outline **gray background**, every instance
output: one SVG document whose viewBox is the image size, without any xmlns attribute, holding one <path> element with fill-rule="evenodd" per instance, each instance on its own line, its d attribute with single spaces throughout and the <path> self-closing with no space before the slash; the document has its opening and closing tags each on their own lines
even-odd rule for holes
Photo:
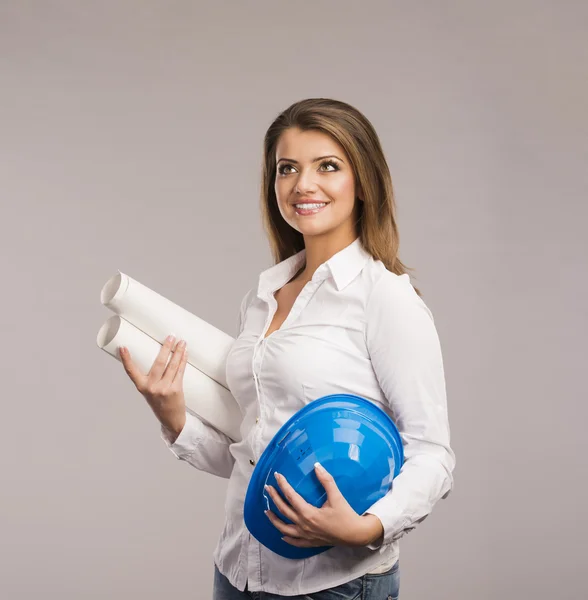
<svg viewBox="0 0 588 600">
<path fill-rule="evenodd" d="M 96 332 L 110 314 L 99 302 L 100 287 L 119 269 L 234 336 L 239 302 L 272 260 L 260 224 L 258 199 L 263 135 L 275 115 L 299 98 L 326 96 L 347 101 L 365 113 L 380 135 L 391 169 L 398 203 L 402 261 L 417 270 L 414 277 L 435 317 L 444 352 L 453 447 L 457 457 L 454 494 L 401 543 L 402 599 L 568 599 L 586 597 L 586 457 L 587 207 L 588 8 L 585 2 L 250 2 L 210 3 L 135 1 L 115 2 L 0 2 L 0 157 L 2 273 L 2 402 L 0 538 L 0 597 L 8 599 L 210 598 L 213 571 L 212 552 L 222 527 L 225 482 L 176 460 L 160 439 L 158 422 L 118 362 L 96 347 Z"/>
</svg>

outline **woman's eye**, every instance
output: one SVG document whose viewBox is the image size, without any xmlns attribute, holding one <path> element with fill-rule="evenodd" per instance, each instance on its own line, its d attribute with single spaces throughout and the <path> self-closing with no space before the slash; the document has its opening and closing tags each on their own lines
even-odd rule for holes
<svg viewBox="0 0 588 600">
<path fill-rule="evenodd" d="M 319 166 L 323 167 L 327 166 L 331 166 L 334 168 L 331 170 L 326 172 L 333 172 L 339 170 L 339 168 L 337 164 L 333 161 L 325 161 Z M 284 174 L 286 174 L 285 169 L 292 167 L 292 165 L 286 164 L 282 165 L 278 168 L 278 172 L 283 175 Z"/>
<path fill-rule="evenodd" d="M 336 163 L 332 161 L 326 161 L 322 163 L 321 162 L 321 166 L 330 166 L 334 167 L 334 170 L 338 170 L 338 167 Z"/>
<path fill-rule="evenodd" d="M 288 168 L 292 165 L 284 164 L 286 165 L 282 165 L 278 168 L 278 172 L 281 174 L 284 174 L 284 169 Z"/>
</svg>

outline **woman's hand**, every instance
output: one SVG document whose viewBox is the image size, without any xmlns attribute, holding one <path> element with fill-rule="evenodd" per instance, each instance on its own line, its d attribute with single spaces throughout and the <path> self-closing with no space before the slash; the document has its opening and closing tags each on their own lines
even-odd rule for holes
<svg viewBox="0 0 588 600">
<path fill-rule="evenodd" d="M 182 339 L 174 348 L 173 356 L 166 366 L 174 340 L 174 336 L 169 336 L 166 340 L 147 375 L 142 374 L 131 358 L 128 349 L 119 346 L 119 351 L 122 363 L 126 371 L 138 390 L 145 398 L 161 424 L 178 436 L 184 426 L 186 417 L 185 413 L 186 409 L 183 388 L 183 378 L 187 360 L 187 352 L 185 343 Z"/>
<path fill-rule="evenodd" d="M 327 499 L 321 507 L 317 508 L 306 502 L 290 485 L 282 475 L 276 473 L 276 478 L 289 504 L 285 503 L 281 497 L 272 486 L 265 486 L 279 511 L 294 524 L 286 524 L 270 510 L 264 512 L 277 529 L 286 536 L 281 539 L 292 545 L 299 547 L 311 547 L 329 545 L 364 546 L 378 539 L 384 531 L 379 518 L 372 514 L 360 515 L 351 507 L 338 488 L 334 479 L 320 464 L 316 462 L 315 471 L 317 476 L 327 493 Z"/>
</svg>

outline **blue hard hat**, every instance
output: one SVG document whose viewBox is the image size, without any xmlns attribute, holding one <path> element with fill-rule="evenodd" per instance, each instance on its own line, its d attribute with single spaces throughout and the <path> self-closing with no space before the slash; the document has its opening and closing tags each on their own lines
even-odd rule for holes
<svg viewBox="0 0 588 600">
<path fill-rule="evenodd" d="M 347 394 L 333 394 L 314 400 L 295 413 L 279 430 L 263 452 L 251 476 L 244 504 L 244 518 L 246 526 L 255 539 L 278 555 L 294 559 L 306 558 L 328 550 L 331 546 L 300 548 L 281 540 L 282 534 L 263 512 L 269 509 L 286 524 L 293 523 L 281 513 L 264 487 L 265 483 L 271 485 L 289 505 L 275 478 L 275 472 L 281 473 L 306 502 L 318 508 L 326 501 L 327 495 L 315 472 L 314 465 L 317 461 L 332 475 L 339 489 L 349 504 L 358 514 L 362 514 L 391 489 L 393 479 L 400 472 L 404 459 L 402 440 L 391 417 L 374 403 L 359 396 Z"/>
</svg>

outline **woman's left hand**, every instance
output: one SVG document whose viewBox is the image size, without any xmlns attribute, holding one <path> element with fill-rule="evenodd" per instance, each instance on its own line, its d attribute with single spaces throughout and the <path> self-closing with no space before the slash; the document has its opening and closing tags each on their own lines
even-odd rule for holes
<svg viewBox="0 0 588 600">
<path fill-rule="evenodd" d="M 333 477 L 317 462 L 314 469 L 327 494 L 327 499 L 320 508 L 315 507 L 305 501 L 280 474 L 276 473 L 276 480 L 289 503 L 285 503 L 273 486 L 265 486 L 268 492 L 280 512 L 294 524 L 286 524 L 270 510 L 264 511 L 272 523 L 284 536 L 283 541 L 298 547 L 312 547 L 328 545 L 364 546 L 378 538 L 384 532 L 379 517 L 370 514 L 360 515 L 351 507 L 340 491 Z"/>
</svg>

